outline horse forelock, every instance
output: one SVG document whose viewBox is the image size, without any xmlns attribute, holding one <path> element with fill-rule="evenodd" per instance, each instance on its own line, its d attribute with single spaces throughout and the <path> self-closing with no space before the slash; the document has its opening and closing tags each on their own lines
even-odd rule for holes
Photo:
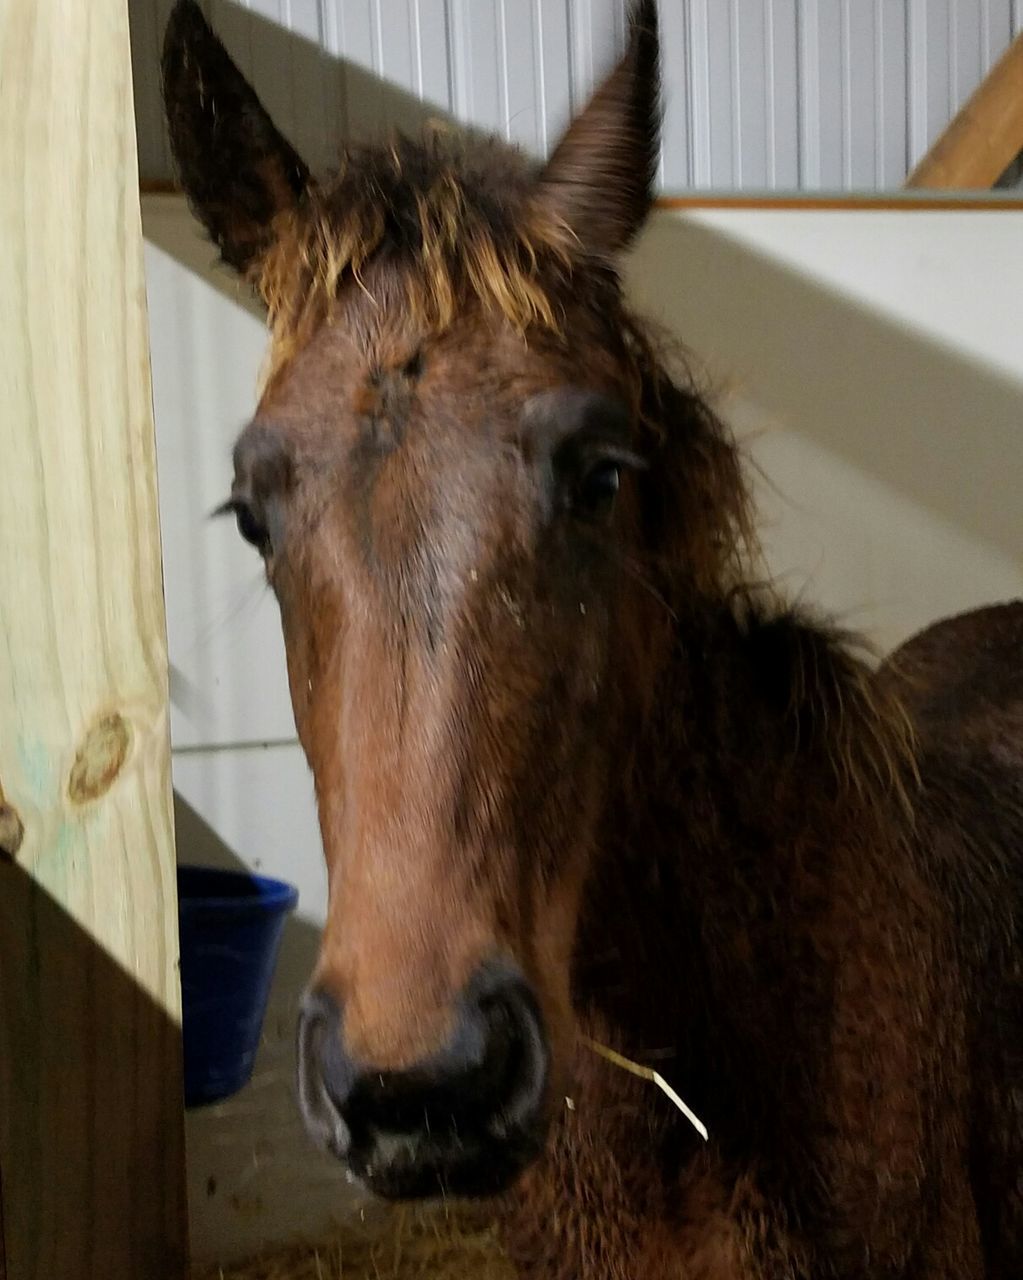
<svg viewBox="0 0 1023 1280">
<path fill-rule="evenodd" d="M 380 266 L 406 319 L 424 338 L 447 329 L 459 313 L 474 305 L 505 320 L 523 335 L 535 329 L 557 336 L 563 324 L 563 299 L 593 275 L 576 270 L 586 253 L 568 226 L 535 195 L 533 168 L 517 152 L 500 144 L 460 141 L 438 131 L 418 141 L 400 138 L 389 147 L 348 150 L 335 176 L 311 190 L 301 204 L 276 219 L 273 242 L 255 270 L 255 282 L 268 309 L 271 337 L 270 378 L 309 340 L 346 289 L 353 286 L 379 306 Z"/>
</svg>

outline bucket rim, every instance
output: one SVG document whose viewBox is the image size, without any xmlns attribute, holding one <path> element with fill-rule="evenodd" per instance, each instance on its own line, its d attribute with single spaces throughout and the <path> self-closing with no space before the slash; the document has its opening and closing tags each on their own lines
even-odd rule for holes
<svg viewBox="0 0 1023 1280">
<path fill-rule="evenodd" d="M 285 881 L 246 869 L 233 869 L 190 863 L 177 863 L 176 870 L 179 911 L 214 910 L 221 912 L 250 912 L 255 908 L 290 912 L 298 904 L 298 888 Z M 247 884 L 253 891 L 242 894 L 220 893 L 181 893 L 182 874 L 195 878 L 199 882 L 208 877 L 210 883 L 230 881 Z"/>
</svg>

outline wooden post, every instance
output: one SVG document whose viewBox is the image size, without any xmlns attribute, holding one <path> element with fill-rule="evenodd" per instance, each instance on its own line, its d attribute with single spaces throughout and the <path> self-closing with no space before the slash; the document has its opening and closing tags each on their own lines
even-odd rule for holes
<svg viewBox="0 0 1023 1280">
<path fill-rule="evenodd" d="M 126 0 L 5 0 L 0 27 L 0 514 L 0 1181 L 7 1280 L 179 1280 L 186 1267 L 177 926 L 168 733 L 166 641 Z"/>
<path fill-rule="evenodd" d="M 906 184 L 908 188 L 970 189 L 990 189 L 1023 150 L 1023 34 L 1016 38 L 911 174 Z"/>
</svg>

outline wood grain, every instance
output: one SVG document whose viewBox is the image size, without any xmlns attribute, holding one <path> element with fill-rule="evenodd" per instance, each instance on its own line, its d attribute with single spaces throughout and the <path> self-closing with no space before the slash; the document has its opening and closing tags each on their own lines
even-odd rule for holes
<svg viewBox="0 0 1023 1280">
<path fill-rule="evenodd" d="M 906 185 L 908 189 L 990 189 L 1023 150 L 1023 37 L 1022 33 L 1012 43 L 909 176 Z"/>
<path fill-rule="evenodd" d="M 126 0 L 5 0 L 0 30 L 0 293 L 5 303 L 0 338 L 0 786 L 23 835 L 0 861 L 0 1157 L 7 1280 L 172 1280 L 186 1271 L 176 900 L 168 737 L 166 640 Z"/>
</svg>

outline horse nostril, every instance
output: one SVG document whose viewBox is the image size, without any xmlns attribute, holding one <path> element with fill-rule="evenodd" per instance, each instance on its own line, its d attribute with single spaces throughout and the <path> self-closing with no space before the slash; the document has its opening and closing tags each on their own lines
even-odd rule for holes
<svg viewBox="0 0 1023 1280">
<path fill-rule="evenodd" d="M 538 1003 L 525 980 L 518 972 L 489 966 L 477 975 L 467 994 L 475 1002 L 486 1028 L 482 1073 L 485 1093 L 489 1093 L 489 1129 L 496 1136 L 531 1123 L 542 1106 L 549 1068 L 549 1053 Z"/>
<path fill-rule="evenodd" d="M 313 991 L 306 996 L 301 1007 L 298 1026 L 298 1082 L 300 1106 L 311 1134 L 318 1142 L 339 1157 L 347 1155 L 350 1137 L 342 1112 L 354 1080 L 354 1072 L 343 1052 L 341 1040 L 341 1016 L 335 1001 L 325 991 Z"/>
<path fill-rule="evenodd" d="M 505 966 L 490 965 L 479 969 L 459 1001 L 459 1012 L 453 1038 L 435 1055 L 402 1072 L 379 1073 L 368 1069 L 353 1085 L 344 1113 L 356 1140 L 367 1132 L 413 1135 L 425 1132 L 433 1139 L 442 1139 L 445 1133 L 461 1142 L 473 1134 L 499 1141 L 533 1123 L 542 1106 L 548 1071 L 548 1049 L 538 1005 L 522 974 Z"/>
</svg>

